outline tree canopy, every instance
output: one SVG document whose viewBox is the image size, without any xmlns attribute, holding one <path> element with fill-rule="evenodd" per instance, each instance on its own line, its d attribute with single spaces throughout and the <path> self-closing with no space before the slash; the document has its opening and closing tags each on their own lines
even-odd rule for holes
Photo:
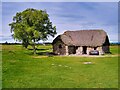
<svg viewBox="0 0 120 90">
<path fill-rule="evenodd" d="M 16 14 L 13 18 L 13 22 L 8 25 L 11 27 L 11 32 L 13 32 L 13 37 L 14 39 L 22 42 L 23 46 L 27 48 L 28 45 L 32 45 L 34 50 L 34 53 L 36 53 L 35 50 L 35 42 L 39 42 L 37 41 L 42 40 L 44 41 L 47 40 L 49 36 L 50 36 L 54 37 L 56 33 L 56 26 L 53 26 L 51 20 L 50 22 L 49 16 L 46 11 L 47 10 L 39 10 L 31 8 L 27 9 L 21 12 L 16 13 Z"/>
</svg>

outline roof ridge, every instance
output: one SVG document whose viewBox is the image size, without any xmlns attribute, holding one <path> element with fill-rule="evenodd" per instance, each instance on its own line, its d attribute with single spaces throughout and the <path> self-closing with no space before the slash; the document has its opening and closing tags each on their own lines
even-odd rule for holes
<svg viewBox="0 0 120 90">
<path fill-rule="evenodd" d="M 84 29 L 82 30 L 68 30 L 63 33 L 69 32 L 73 32 L 86 31 L 102 31 L 106 32 L 102 29 L 85 29 L 87 30 Z"/>
</svg>

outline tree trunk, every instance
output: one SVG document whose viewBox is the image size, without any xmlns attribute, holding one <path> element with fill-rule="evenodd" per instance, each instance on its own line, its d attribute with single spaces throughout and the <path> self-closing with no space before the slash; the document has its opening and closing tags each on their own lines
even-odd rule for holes
<svg viewBox="0 0 120 90">
<path fill-rule="evenodd" d="M 35 55 L 36 53 L 35 43 L 33 46 L 33 51 Z"/>
<path fill-rule="evenodd" d="M 36 46 L 35 42 L 35 38 L 34 41 L 33 48 L 34 56 L 36 53 L 36 49 L 35 44 Z"/>
</svg>

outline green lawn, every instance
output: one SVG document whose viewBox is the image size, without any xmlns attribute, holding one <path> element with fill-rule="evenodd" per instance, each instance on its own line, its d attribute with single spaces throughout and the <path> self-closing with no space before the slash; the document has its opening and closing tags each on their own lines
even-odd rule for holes
<svg viewBox="0 0 120 90">
<path fill-rule="evenodd" d="M 2 83 L 2 87 L 5 88 L 118 88 L 118 58 L 117 56 L 111 57 L 111 54 L 106 57 L 88 57 L 68 56 L 45 56 L 46 51 L 47 52 L 51 52 L 52 51 L 52 47 L 51 45 L 45 46 L 38 46 L 37 55 L 33 55 L 31 49 L 30 51 L 31 46 L 30 48 L 29 46 L 29 50 L 25 49 L 20 45 L 3 45 L 2 48 L 2 71 Z M 114 55 L 118 54 L 118 47 L 116 46 L 111 46 L 111 51 L 113 56 Z M 88 61 L 93 63 L 91 64 L 83 64 L 83 63 Z"/>
</svg>

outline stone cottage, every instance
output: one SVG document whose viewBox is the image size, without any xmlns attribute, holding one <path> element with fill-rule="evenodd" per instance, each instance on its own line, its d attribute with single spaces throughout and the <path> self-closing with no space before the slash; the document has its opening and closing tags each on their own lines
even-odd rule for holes
<svg viewBox="0 0 120 90">
<path fill-rule="evenodd" d="M 88 53 L 92 50 L 97 50 L 99 51 L 99 55 L 100 54 L 108 53 L 109 51 L 109 44 L 110 46 L 109 39 L 107 33 L 103 30 L 79 30 L 77 31 L 67 31 L 62 34 L 57 36 L 53 41 L 52 46 L 53 44 L 53 53 L 60 55 L 66 55 L 75 54 L 79 55 L 86 54 L 90 54 Z"/>
</svg>

